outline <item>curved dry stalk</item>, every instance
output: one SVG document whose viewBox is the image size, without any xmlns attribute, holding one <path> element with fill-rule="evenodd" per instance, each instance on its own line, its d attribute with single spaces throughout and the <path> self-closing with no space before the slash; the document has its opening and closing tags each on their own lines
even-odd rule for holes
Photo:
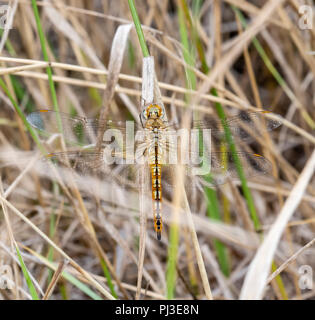
<svg viewBox="0 0 315 320">
<path fill-rule="evenodd" d="M 244 300 L 251 299 L 260 299 L 263 297 L 263 293 L 273 257 L 275 253 L 278 243 L 288 221 L 294 213 L 300 202 L 303 194 L 314 173 L 315 167 L 315 150 L 314 150 L 295 185 L 285 203 L 271 229 L 259 248 L 250 266 L 245 279 L 240 296 L 240 299 Z"/>
<path fill-rule="evenodd" d="M 100 113 L 100 122 L 104 124 L 99 128 L 97 135 L 97 142 L 96 146 L 99 151 L 102 145 L 105 128 L 106 119 L 108 115 L 110 108 L 111 103 L 114 96 L 116 86 L 117 86 L 122 65 L 124 55 L 127 44 L 128 37 L 132 26 L 130 23 L 129 25 L 125 25 L 119 26 L 116 32 L 113 40 L 109 62 L 107 82 L 105 91 L 103 95 L 103 107 Z"/>
<path fill-rule="evenodd" d="M 269 276 L 267 280 L 267 284 L 271 282 L 274 279 L 283 271 L 292 263 L 296 260 L 298 256 L 302 254 L 305 250 L 312 246 L 315 242 L 315 238 L 314 238 L 304 246 L 301 248 L 288 259 Z"/>
<path fill-rule="evenodd" d="M 57 269 L 54 273 L 53 277 L 44 295 L 42 300 L 48 300 L 53 292 L 54 289 L 58 281 L 62 275 L 62 273 L 68 262 L 66 261 L 61 261 L 58 265 Z"/>
<path fill-rule="evenodd" d="M 42 62 L 44 63 L 38 62 L 40 63 L 36 63 L 22 66 L 13 67 L 3 68 L 0 69 L 0 75 L 13 74 L 21 71 L 35 69 L 40 68 L 44 68 L 50 65 L 48 62 Z"/>
</svg>

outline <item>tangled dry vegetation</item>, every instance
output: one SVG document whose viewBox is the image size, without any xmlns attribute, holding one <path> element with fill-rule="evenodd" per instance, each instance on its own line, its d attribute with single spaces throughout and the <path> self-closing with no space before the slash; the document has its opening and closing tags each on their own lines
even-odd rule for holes
<svg viewBox="0 0 315 320">
<path fill-rule="evenodd" d="M 0 299 L 30 299 L 34 297 L 26 282 L 16 248 L 18 247 L 39 298 L 52 299 L 99 299 L 116 297 L 120 299 L 165 299 L 172 282 L 168 276 L 171 251 L 170 227 L 176 211 L 179 223 L 179 236 L 174 297 L 178 299 L 262 299 L 311 299 L 315 296 L 314 288 L 306 288 L 304 279 L 315 266 L 313 241 L 314 235 L 315 182 L 314 177 L 315 77 L 315 58 L 309 52 L 315 49 L 315 28 L 303 31 L 299 27 L 299 7 L 309 1 L 295 0 L 221 0 L 187 1 L 194 25 L 192 29 L 183 7 L 186 1 L 135 1 L 147 44 L 155 62 L 155 72 L 169 119 L 180 121 L 187 110 L 194 110 L 202 118 L 211 118 L 219 125 L 217 106 L 221 105 L 228 118 L 244 110 L 267 110 L 276 114 L 283 124 L 276 131 L 262 134 L 254 143 L 240 146 L 247 151 L 260 154 L 268 158 L 273 167 L 270 173 L 247 181 L 255 205 L 254 209 L 249 209 L 246 195 L 238 182 L 230 182 L 219 187 L 212 194 L 217 200 L 219 217 L 212 214 L 214 209 L 204 193 L 187 195 L 190 208 L 176 208 L 176 200 L 166 196 L 163 211 L 165 225 L 161 242 L 157 241 L 152 226 L 151 202 L 145 216 L 139 214 L 139 192 L 121 182 L 115 184 L 107 175 L 86 177 L 75 181 L 57 172 L 47 173 L 38 163 L 41 153 L 14 107 L 11 96 L 25 116 L 36 109 L 52 109 L 54 102 L 51 95 L 38 29 L 30 0 L 7 1 L 13 10 L 13 29 L 2 31 L 0 46 L 1 77 L 2 81 L 0 119 L 1 162 L 0 187 L 1 202 L 0 219 L 0 276 L 11 287 L 0 290 Z M 142 55 L 127 1 L 37 0 L 42 27 L 47 40 L 47 53 L 52 71 L 60 111 L 95 118 L 105 105 L 107 118 L 118 120 L 138 119 L 141 102 Z M 57 136 L 42 140 L 42 144 L 51 152 L 63 150 Z M 194 50 L 194 32 L 198 35 L 210 71 L 204 72 L 199 50 Z M 193 64 L 187 60 L 183 30 L 188 34 Z M 258 214 L 259 230 L 253 221 L 253 210 Z M 185 27 L 180 27 L 180 7 Z M 190 87 L 187 80 L 195 79 L 197 83 Z M 199 2 L 198 14 L 193 13 Z"/>
</svg>

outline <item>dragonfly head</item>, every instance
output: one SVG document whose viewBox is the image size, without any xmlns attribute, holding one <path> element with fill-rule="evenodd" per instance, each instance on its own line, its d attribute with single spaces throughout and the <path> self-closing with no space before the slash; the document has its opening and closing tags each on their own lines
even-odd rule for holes
<svg viewBox="0 0 315 320">
<path fill-rule="evenodd" d="M 142 113 L 142 118 L 143 116 L 144 120 L 151 120 L 160 119 L 164 117 L 164 108 L 156 104 L 151 104 L 145 108 Z"/>
</svg>

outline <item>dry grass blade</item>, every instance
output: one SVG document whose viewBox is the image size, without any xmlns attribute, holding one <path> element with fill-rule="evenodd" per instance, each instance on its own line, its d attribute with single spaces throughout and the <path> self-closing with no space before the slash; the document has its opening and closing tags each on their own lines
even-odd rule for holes
<svg viewBox="0 0 315 320">
<path fill-rule="evenodd" d="M 298 206 L 309 182 L 312 178 L 315 168 L 315 149 L 312 154 L 297 181 L 290 194 L 268 234 L 259 248 L 250 266 L 245 279 L 240 296 L 240 299 L 244 300 L 251 299 L 260 299 L 262 298 L 272 260 L 282 234 L 286 225 Z"/>
<path fill-rule="evenodd" d="M 226 299 L 234 299 L 234 296 L 230 289 L 229 290 L 228 284 L 225 278 L 220 269 L 219 265 L 214 256 L 207 246 L 203 245 L 202 248 L 203 254 L 205 258 L 206 261 L 208 261 L 212 268 L 214 273 L 220 284 L 221 289 Z"/>
<path fill-rule="evenodd" d="M 50 20 L 52 24 L 54 24 L 56 28 L 77 45 L 78 45 L 98 68 L 104 69 L 104 66 L 96 55 L 94 51 L 80 36 L 76 30 L 55 8 L 47 6 L 44 10 Z M 51 1 L 46 1 L 49 2 Z"/>
<path fill-rule="evenodd" d="M 50 297 L 57 283 L 61 276 L 64 269 L 68 263 L 67 261 L 61 261 L 58 265 L 57 269 L 54 274 L 52 279 L 44 295 L 42 300 L 48 300 Z"/>
<path fill-rule="evenodd" d="M 10 248 L 12 253 L 11 253 L 13 256 L 13 252 L 16 252 L 17 245 L 12 228 L 10 219 L 7 208 L 3 201 L 1 201 L 2 210 L 4 215 L 6 226 L 7 226 L 8 234 L 10 241 Z M 18 299 L 19 295 L 17 289 L 18 280 L 17 275 L 18 272 L 17 267 L 17 263 L 21 264 L 20 263 L 17 258 L 17 257 L 14 256 L 14 261 L 15 261 L 14 265 L 14 269 L 15 287 L 14 285 L 15 290 L 15 294 Z M 30 275 L 31 279 L 39 291 L 42 292 L 40 285 L 37 282 L 32 275 Z M 3 193 L 3 189 L 2 178 L 0 174 L 0 193 L 1 197 L 4 192 Z M 14 279 L 10 279 L 11 282 Z"/>
<path fill-rule="evenodd" d="M 116 32 L 113 41 L 110 57 L 108 69 L 108 77 L 105 91 L 103 97 L 103 107 L 100 114 L 100 122 L 105 124 L 99 128 L 97 140 L 97 148 L 100 150 L 102 144 L 105 127 L 106 120 L 115 91 L 119 78 L 120 73 L 128 38 L 132 25 L 131 24 L 125 25 L 119 27 Z"/>
<path fill-rule="evenodd" d="M 192 237 L 192 241 L 195 252 L 200 274 L 202 280 L 202 284 L 205 292 L 206 298 L 213 301 L 213 297 L 211 291 L 209 280 L 207 274 L 203 257 L 201 251 L 198 239 L 196 232 L 194 223 L 192 215 L 190 210 L 189 205 L 185 191 L 180 187 L 184 185 L 179 184 L 178 189 L 182 191 L 184 195 L 184 199 L 186 206 L 186 210 L 185 210 L 188 223 L 188 225 L 191 237 Z"/>
<path fill-rule="evenodd" d="M 37 227 L 8 201 L 0 195 L 0 198 L 5 205 L 9 208 L 19 217 L 27 224 L 58 252 L 66 259 L 70 261 L 68 262 L 79 272 L 96 288 L 106 297 L 111 300 L 114 300 L 114 297 L 94 279 L 72 259 L 51 240 Z"/>
<path fill-rule="evenodd" d="M 108 75 L 109 71 L 103 69 L 99 69 L 74 65 L 74 64 L 61 63 L 57 62 L 49 62 L 51 67 L 91 74 L 98 75 Z M 222 103 L 239 109 L 243 106 L 254 108 L 254 106 L 250 106 L 246 101 L 237 100 L 238 104 L 230 100 L 207 94 L 204 94 L 200 97 L 209 101 Z M 54 81 L 61 82 L 71 83 L 83 86 L 85 85 L 101 89 L 105 89 L 106 85 L 97 82 L 87 81 L 83 81 L 79 79 L 68 77 L 55 76 Z M 47 66 L 47 62 L 38 60 L 14 58 L 1 56 L 0 61 L 13 63 L 31 64 L 30 70 L 31 69 L 42 66 L 43 67 Z M 179 93 L 194 95 L 200 94 L 197 91 L 184 88 L 179 86 L 159 81 L 157 84 L 159 88 L 165 89 Z M 36 72 L 32 73 L 26 73 L 21 71 L 29 69 L 25 65 L 20 67 L 15 67 L 0 69 L 3 73 L 12 73 L 19 72 L 18 75 L 34 77 L 40 77 L 45 79 L 44 74 Z M 119 75 L 119 79 L 137 83 L 142 83 L 142 78 L 136 76 L 120 73 Z M 173 101 L 164 95 L 162 101 L 169 103 Z M 211 110 L 205 109 L 204 112 L 211 113 Z M 117 86 L 115 91 L 120 92 L 119 86 Z"/>
<path fill-rule="evenodd" d="M 151 56 L 149 57 L 145 57 L 143 58 L 142 79 L 142 96 L 141 107 L 143 108 L 148 104 L 153 103 L 155 99 L 154 95 L 155 81 L 154 59 L 155 58 Z"/>
<path fill-rule="evenodd" d="M 18 0 L 14 0 L 13 2 L 10 0 L 9 5 L 10 10 L 8 11 L 9 15 L 10 16 L 6 17 L 7 21 L 6 22 L 6 28 L 4 28 L 4 30 L 3 34 L 1 38 L 0 47 L 0 53 L 2 53 L 3 49 L 9 35 L 10 30 L 12 29 L 14 18 L 15 13 L 17 8 Z"/>
<path fill-rule="evenodd" d="M 269 0 L 264 6 L 264 7 L 254 21 L 248 28 L 239 38 L 236 45 L 221 59 L 217 65 L 215 65 L 207 79 L 200 87 L 198 91 L 200 95 L 208 92 L 213 85 L 218 76 L 224 74 L 226 70 L 230 67 L 243 51 L 244 47 L 248 45 L 248 44 L 255 35 L 261 31 L 264 26 L 264 23 L 268 20 L 271 15 L 285 0 Z M 198 96 L 193 99 L 192 103 L 197 104 L 199 100 Z"/>
<path fill-rule="evenodd" d="M 36 69 L 39 68 L 47 67 L 49 64 L 45 62 L 38 62 L 40 63 L 36 63 L 28 65 L 15 67 L 6 68 L 0 69 L 0 75 L 11 74 L 26 70 Z"/>
<path fill-rule="evenodd" d="M 268 283 L 269 283 L 279 274 L 283 271 L 292 263 L 296 260 L 298 256 L 302 254 L 305 250 L 312 246 L 315 242 L 315 238 L 314 238 L 304 246 L 301 248 L 288 259 L 276 270 L 268 277 L 267 282 Z"/>
</svg>

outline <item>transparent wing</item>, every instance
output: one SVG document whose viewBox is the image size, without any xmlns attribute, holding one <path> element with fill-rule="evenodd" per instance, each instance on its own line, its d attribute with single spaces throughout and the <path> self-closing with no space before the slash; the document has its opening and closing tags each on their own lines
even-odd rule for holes
<svg viewBox="0 0 315 320">
<path fill-rule="evenodd" d="M 185 182 L 185 190 L 191 190 L 197 186 L 200 188 L 205 187 L 214 188 L 217 186 L 227 183 L 229 180 L 234 181 L 239 181 L 238 168 L 236 164 L 232 153 L 228 152 L 212 152 L 210 157 L 204 158 L 204 162 L 197 166 L 189 164 L 184 166 Z M 272 166 L 269 160 L 260 155 L 246 152 L 237 152 L 236 154 L 243 169 L 244 174 L 247 179 L 271 173 Z M 162 187 L 169 191 L 173 192 L 176 184 L 176 169 L 175 165 L 164 165 L 162 168 Z"/>
<path fill-rule="evenodd" d="M 234 137 L 243 141 L 251 141 L 255 140 L 254 136 L 260 135 L 266 132 L 274 130 L 282 124 L 281 120 L 268 119 L 265 115 L 271 112 L 266 111 L 262 111 L 252 112 L 243 111 L 237 116 L 226 119 L 226 123 L 230 129 L 232 134 Z M 225 135 L 223 129 L 217 129 L 215 124 L 213 120 L 204 120 L 196 121 L 196 120 L 192 122 L 192 128 L 197 129 L 197 128 L 204 129 L 211 129 L 211 133 L 214 137 L 219 138 L 223 138 Z"/>
<path fill-rule="evenodd" d="M 112 129 L 118 129 L 123 135 L 128 129 L 132 133 L 135 131 L 143 131 L 143 128 L 132 121 L 122 121 L 106 120 L 104 123 L 97 119 L 91 119 L 83 117 L 73 116 L 63 113 L 59 113 L 49 110 L 39 110 L 29 114 L 26 119 L 34 128 L 47 135 L 58 133 L 62 132 L 66 142 L 73 143 L 80 145 L 91 144 L 95 143 L 98 130 L 103 126 L 105 130 Z M 254 140 L 253 135 L 261 134 L 266 131 L 270 131 L 280 126 L 282 121 L 274 120 L 264 117 L 267 111 L 255 112 L 247 112 L 243 111 L 237 116 L 230 118 L 226 121 L 234 137 L 246 141 L 250 141 Z M 224 131 L 221 129 L 217 129 L 213 120 L 202 120 L 200 121 L 193 121 L 190 129 L 211 129 L 211 134 L 217 138 L 224 138 Z M 170 135 L 177 135 L 176 130 L 180 128 L 179 124 L 165 122 L 165 134 Z"/>
<path fill-rule="evenodd" d="M 141 164 L 137 163 L 129 164 L 122 162 L 122 164 L 109 162 L 104 152 L 98 152 L 91 150 L 89 151 L 73 151 L 53 153 L 47 155 L 44 160 L 51 160 L 59 166 L 65 166 L 74 170 L 80 175 L 93 174 L 97 173 L 98 177 L 102 178 L 103 176 L 107 178 L 114 179 L 123 185 L 135 188 L 139 188 L 137 177 Z M 238 171 L 233 155 L 229 152 L 212 152 L 210 157 L 204 158 L 202 163 L 197 166 L 190 163 L 183 166 L 186 181 L 185 186 L 186 190 L 191 190 L 197 186 L 201 188 L 204 186 L 211 188 L 226 183 L 230 180 L 239 180 Z M 271 163 L 261 155 L 244 152 L 238 152 L 237 156 L 242 166 L 246 178 L 251 178 L 260 175 L 271 173 Z M 176 165 L 164 164 L 162 167 L 162 190 L 173 193 L 176 183 Z"/>
<path fill-rule="evenodd" d="M 26 119 L 34 128 L 47 135 L 59 133 L 62 133 L 66 142 L 73 143 L 80 145 L 95 143 L 98 130 L 103 126 L 105 130 L 110 129 L 118 129 L 120 132 L 125 133 L 127 129 L 132 130 L 134 129 L 139 130 L 141 127 L 134 123 L 134 121 L 121 121 L 107 120 L 103 123 L 98 119 L 94 119 L 76 116 L 72 116 L 61 112 L 56 112 L 49 110 L 38 110 L 27 115 Z"/>
<path fill-rule="evenodd" d="M 104 166 L 103 158 L 102 152 L 86 151 L 68 151 L 66 152 L 60 152 L 47 154 L 42 160 L 46 161 L 51 161 L 55 164 L 62 166 L 70 167 L 71 169 L 76 170 L 81 173 L 86 173 L 89 171 L 102 171 L 107 172 L 108 168 Z"/>
<path fill-rule="evenodd" d="M 104 179 L 113 179 L 121 185 L 137 188 L 136 174 L 137 166 L 133 165 L 127 165 L 121 166 L 115 163 L 109 163 L 104 157 L 104 152 L 97 152 L 95 148 L 90 150 L 58 152 L 56 153 L 51 153 L 42 158 L 42 161 L 46 162 L 50 161 L 59 168 L 71 168 L 78 176 L 95 175 L 101 180 Z"/>
<path fill-rule="evenodd" d="M 84 150 L 54 153 L 46 157 L 55 162 L 73 168 L 81 174 L 91 170 L 113 175 L 131 180 L 136 176 L 138 165 L 147 162 L 147 150 L 152 146 L 153 140 L 148 144 L 140 141 L 135 143 L 134 148 L 130 151 L 130 146 L 124 141 L 117 139 L 118 145 L 111 144 L 105 146 L 101 152 L 96 151 L 93 147 Z M 48 134 L 57 133 L 61 130 L 67 141 L 74 141 L 79 144 L 94 143 L 98 128 L 104 125 L 106 129 L 117 129 L 121 132 L 126 132 L 126 122 L 109 120 L 102 124 L 96 119 L 90 119 L 82 117 L 71 116 L 67 114 L 46 110 L 39 110 L 28 115 L 27 120 L 34 127 L 40 131 Z M 184 166 L 188 181 L 199 181 L 202 185 L 214 186 L 226 183 L 229 179 L 233 180 L 238 179 L 238 169 L 232 154 L 228 152 L 205 152 L 201 162 L 195 161 L 200 159 L 199 152 L 187 151 L 182 155 L 180 150 L 179 157 L 188 157 L 188 161 L 181 162 Z M 271 130 L 277 127 L 282 123 L 264 117 L 264 112 L 245 112 L 236 117 L 230 118 L 227 122 L 233 134 L 246 141 L 250 136 L 246 132 L 246 127 L 255 132 L 263 130 Z M 270 162 L 260 155 L 243 152 L 238 152 L 237 155 L 247 178 L 270 172 Z M 174 185 L 175 173 L 175 166 L 178 162 L 173 163 L 165 154 L 173 156 L 177 153 L 177 144 L 174 148 L 171 142 L 165 142 L 162 147 L 165 153 L 161 162 L 163 170 L 162 184 L 169 185 Z M 191 128 L 212 129 L 213 123 L 209 121 L 194 121 Z M 168 137 L 177 136 L 176 130 L 172 130 L 173 125 L 169 124 L 161 135 Z M 210 132 L 220 136 L 224 133 L 215 129 Z M 263 119 L 263 126 L 258 125 Z M 256 129 L 260 127 L 266 129 Z M 189 182 L 187 188 L 189 189 Z"/>
</svg>

